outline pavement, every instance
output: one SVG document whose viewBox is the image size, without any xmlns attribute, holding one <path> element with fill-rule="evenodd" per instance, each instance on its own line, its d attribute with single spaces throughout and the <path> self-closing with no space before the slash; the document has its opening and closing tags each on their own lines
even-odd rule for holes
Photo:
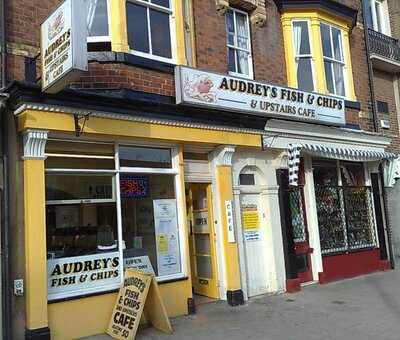
<svg viewBox="0 0 400 340">
<path fill-rule="evenodd" d="M 250 299 L 245 305 L 237 307 L 230 307 L 223 300 L 198 306 L 196 315 L 179 317 L 171 320 L 174 331 L 173 335 L 166 335 L 152 328 L 139 329 L 136 340 L 199 340 L 210 339 L 217 340 L 221 339 L 238 340 L 324 340 L 400 340 L 400 271 L 387 271 L 368 275 L 361 277 L 323 285 L 315 284 L 304 287 L 300 293 L 263 296 Z M 88 340 L 111 340 L 106 334 L 84 339 Z"/>
</svg>

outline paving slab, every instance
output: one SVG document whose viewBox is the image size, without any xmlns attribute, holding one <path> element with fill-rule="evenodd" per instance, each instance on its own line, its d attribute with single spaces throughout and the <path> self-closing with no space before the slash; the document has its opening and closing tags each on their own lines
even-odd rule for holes
<svg viewBox="0 0 400 340">
<path fill-rule="evenodd" d="M 269 296 L 262 296 L 250 299 L 244 306 L 230 307 L 223 300 L 199 306 L 196 315 L 179 317 L 171 320 L 174 331 L 173 335 L 166 335 L 152 328 L 139 329 L 136 340 L 200 340 L 209 339 L 218 340 L 222 339 L 239 340 L 372 340 L 400 340 L 400 271 L 388 271 L 323 285 L 317 284 L 303 287 L 301 292 L 293 294 L 284 294 Z M 108 335 L 100 335 L 84 339 L 89 340 L 111 340 Z"/>
</svg>

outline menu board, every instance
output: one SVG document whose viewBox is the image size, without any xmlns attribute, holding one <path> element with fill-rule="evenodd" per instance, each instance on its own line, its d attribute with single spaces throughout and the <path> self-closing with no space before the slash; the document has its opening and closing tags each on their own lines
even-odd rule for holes
<svg viewBox="0 0 400 340">
<path fill-rule="evenodd" d="M 153 200 L 154 215 L 155 231 L 157 255 L 157 261 L 158 275 L 161 276 L 175 274 L 181 271 L 179 240 L 177 217 L 177 210 L 176 199 L 160 199 L 156 200 Z"/>
</svg>

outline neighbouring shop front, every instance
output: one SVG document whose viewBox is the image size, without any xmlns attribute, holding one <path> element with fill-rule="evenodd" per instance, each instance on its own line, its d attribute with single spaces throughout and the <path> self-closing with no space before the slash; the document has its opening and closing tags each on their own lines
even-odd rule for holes
<svg viewBox="0 0 400 340">
<path fill-rule="evenodd" d="M 287 148 L 282 154 L 283 160 L 281 168 L 276 170 L 280 189 L 281 217 L 285 249 L 285 260 L 288 291 L 299 289 L 300 284 L 315 281 L 322 283 L 391 268 L 383 198 L 383 187 L 393 185 L 394 168 L 396 155 L 384 152 L 389 141 L 387 138 L 375 136 L 372 142 L 370 135 L 355 131 L 324 127 L 315 127 L 306 135 L 292 140 L 291 134 L 296 132 L 288 124 L 285 134 L 272 140 L 269 136 L 264 139 L 266 149 Z M 283 126 L 278 122 L 271 122 L 265 129 L 271 132 L 280 130 Z"/>
</svg>

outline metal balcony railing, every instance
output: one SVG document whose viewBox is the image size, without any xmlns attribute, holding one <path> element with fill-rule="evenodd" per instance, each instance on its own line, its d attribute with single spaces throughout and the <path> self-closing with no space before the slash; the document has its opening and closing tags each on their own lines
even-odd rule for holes
<svg viewBox="0 0 400 340">
<path fill-rule="evenodd" d="M 368 37 L 370 52 L 371 54 L 375 54 L 390 60 L 400 63 L 400 43 L 398 39 L 395 39 L 386 35 L 376 31 L 369 28 L 368 31 Z"/>
</svg>

